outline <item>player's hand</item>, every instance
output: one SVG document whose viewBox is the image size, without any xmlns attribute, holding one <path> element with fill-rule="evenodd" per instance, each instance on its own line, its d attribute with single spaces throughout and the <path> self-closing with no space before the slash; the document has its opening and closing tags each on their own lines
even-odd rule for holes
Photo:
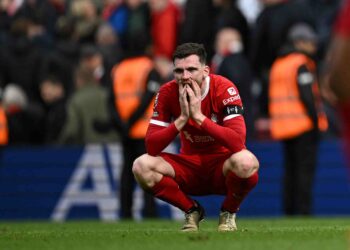
<svg viewBox="0 0 350 250">
<path fill-rule="evenodd" d="M 189 97 L 189 107 L 190 117 L 194 120 L 200 125 L 203 121 L 205 118 L 206 117 L 202 114 L 201 107 L 201 90 L 197 82 L 193 80 L 191 80 L 191 85 L 185 85 L 188 86 L 186 89 L 188 97 Z"/>
<path fill-rule="evenodd" d="M 179 131 L 184 127 L 190 117 L 189 106 L 188 98 L 186 88 L 187 90 L 188 86 L 187 84 L 179 84 L 179 100 L 181 112 L 180 116 L 175 120 L 175 125 Z"/>
</svg>

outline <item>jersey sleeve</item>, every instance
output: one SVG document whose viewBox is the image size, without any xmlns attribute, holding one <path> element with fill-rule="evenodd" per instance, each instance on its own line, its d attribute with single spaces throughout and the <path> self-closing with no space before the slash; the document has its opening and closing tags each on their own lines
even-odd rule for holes
<svg viewBox="0 0 350 250">
<path fill-rule="evenodd" d="M 222 145 L 228 149 L 233 153 L 238 152 L 245 148 L 245 144 L 246 130 L 244 120 L 242 116 L 235 119 L 231 119 L 225 122 L 223 127 L 217 124 L 207 118 L 204 121 L 201 126 L 205 131 Z"/>
<path fill-rule="evenodd" d="M 153 113 L 146 135 L 145 141 L 147 153 L 153 156 L 157 155 L 171 143 L 175 138 L 179 132 L 175 125 L 172 121 L 171 106 L 173 95 L 170 89 L 165 87 L 160 89 L 156 96 L 154 104 Z"/>
<path fill-rule="evenodd" d="M 224 122 L 235 118 L 243 115 L 244 111 L 242 101 L 238 90 L 234 84 L 228 81 L 226 81 L 219 90 L 216 99 L 218 110 L 221 114 L 223 116 L 223 120 Z"/>
<path fill-rule="evenodd" d="M 201 126 L 208 134 L 217 140 L 220 144 L 229 149 L 232 153 L 238 152 L 245 148 L 245 144 L 246 130 L 245 124 L 243 116 L 243 107 L 241 99 L 238 91 L 235 85 L 229 81 L 225 81 L 216 92 L 215 102 L 216 102 L 218 110 L 223 118 L 222 126 L 214 122 L 207 118 L 204 121 Z"/>
</svg>

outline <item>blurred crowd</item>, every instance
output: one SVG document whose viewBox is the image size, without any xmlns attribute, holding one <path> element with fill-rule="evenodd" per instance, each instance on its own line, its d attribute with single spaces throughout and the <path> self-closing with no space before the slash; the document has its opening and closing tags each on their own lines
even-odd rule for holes
<svg viewBox="0 0 350 250">
<path fill-rule="evenodd" d="M 69 144 L 100 143 L 115 142 L 126 136 L 123 126 L 113 126 L 119 118 L 108 104 L 111 99 L 118 94 L 114 84 L 118 80 L 121 62 L 141 55 L 146 56 L 152 61 L 150 65 L 151 74 L 146 78 L 151 83 L 146 85 L 152 94 L 165 82 L 172 78 L 172 53 L 177 45 L 184 42 L 196 42 L 204 44 L 208 52 L 208 63 L 213 73 L 221 74 L 234 82 L 240 91 L 245 108 L 248 134 L 248 139 L 269 139 L 268 96 L 269 72 L 282 47 L 288 42 L 287 35 L 289 30 L 294 24 L 303 23 L 309 25 L 317 34 L 317 52 L 313 57 L 317 65 L 317 71 L 321 74 L 332 33 L 333 24 L 342 2 L 338 0 L 171 0 L 0 0 L 0 85 L 1 89 L 0 138 L 4 138 L 2 144 L 17 145 Z M 338 123 L 331 104 L 325 103 L 325 110 L 329 119 L 328 136 L 338 136 Z M 134 110 L 135 116 L 142 111 Z M 139 105 L 143 112 L 146 108 Z M 5 122 L 8 129 L 3 129 Z"/>
</svg>

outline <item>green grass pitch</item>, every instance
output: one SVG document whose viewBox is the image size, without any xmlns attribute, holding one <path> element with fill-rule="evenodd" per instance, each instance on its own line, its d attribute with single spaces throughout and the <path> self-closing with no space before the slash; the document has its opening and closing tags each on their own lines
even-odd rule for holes
<svg viewBox="0 0 350 250">
<path fill-rule="evenodd" d="M 338 218 L 303 218 L 276 218 L 264 219 L 238 218 L 237 223 L 239 228 L 237 232 L 222 233 L 216 232 L 217 220 L 206 220 L 201 223 L 200 231 L 196 233 L 184 233 L 179 231 L 182 222 L 169 220 L 145 220 L 140 222 L 130 221 L 107 222 L 93 221 L 73 221 L 61 223 L 43 222 L 0 222 L 0 250 L 38 250 L 43 249 L 54 250 L 58 249 L 67 250 L 122 250 L 126 249 L 149 250 L 161 249 L 170 250 L 188 250 L 231 249 L 248 250 L 255 249 L 280 250 L 284 249 L 297 250 L 322 250 L 326 249 L 335 250 L 341 249 L 350 250 L 350 217 Z"/>
</svg>

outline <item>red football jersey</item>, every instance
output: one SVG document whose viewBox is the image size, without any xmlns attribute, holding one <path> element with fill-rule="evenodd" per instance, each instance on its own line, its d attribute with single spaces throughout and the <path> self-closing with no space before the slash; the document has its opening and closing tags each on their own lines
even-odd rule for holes
<svg viewBox="0 0 350 250">
<path fill-rule="evenodd" d="M 222 127 L 230 127 L 230 121 L 236 120 L 232 129 L 236 129 L 237 134 L 240 138 L 240 143 L 245 142 L 245 125 L 243 117 L 243 108 L 241 99 L 238 91 L 235 85 L 227 79 L 218 75 L 211 74 L 206 78 L 205 85 L 206 83 L 204 94 L 202 95 L 201 108 L 203 114 L 213 122 Z M 159 129 L 170 126 L 175 119 L 180 116 L 181 111 L 179 101 L 179 94 L 178 85 L 174 80 L 163 85 L 160 89 L 155 100 L 153 117 L 150 122 L 150 127 L 154 130 L 156 126 Z M 210 153 L 227 152 L 228 148 L 225 147 L 212 136 L 207 133 L 203 128 L 190 119 L 180 133 L 181 145 L 181 153 L 187 154 L 200 153 Z M 221 134 L 221 129 L 216 126 L 214 130 Z M 221 137 L 225 136 L 224 132 Z M 225 139 L 230 140 L 230 138 Z"/>
</svg>

